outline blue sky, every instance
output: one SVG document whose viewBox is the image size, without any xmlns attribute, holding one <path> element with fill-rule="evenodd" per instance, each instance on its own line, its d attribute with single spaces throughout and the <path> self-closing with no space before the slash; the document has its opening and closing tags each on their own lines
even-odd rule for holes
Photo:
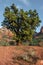
<svg viewBox="0 0 43 65">
<path fill-rule="evenodd" d="M 40 27 L 38 27 L 36 31 L 39 32 L 41 27 L 42 25 L 43 27 L 43 0 L 0 0 L 0 26 L 1 28 L 1 23 L 4 19 L 3 15 L 5 7 L 8 6 L 10 6 L 13 2 L 19 9 L 22 8 L 25 10 L 29 10 L 32 9 L 32 10 L 36 9 L 39 14 L 40 18 L 42 22 L 41 21 Z"/>
</svg>

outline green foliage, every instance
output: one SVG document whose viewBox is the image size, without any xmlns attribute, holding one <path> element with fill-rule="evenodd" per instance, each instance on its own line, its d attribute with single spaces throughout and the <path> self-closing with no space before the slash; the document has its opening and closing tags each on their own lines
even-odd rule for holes
<svg viewBox="0 0 43 65">
<path fill-rule="evenodd" d="M 3 40 L 0 41 L 0 46 L 8 46 L 11 45 L 7 42 Z"/>
<path fill-rule="evenodd" d="M 11 41 L 8 43 L 12 46 L 15 46 L 16 44 L 16 42 L 12 41 Z"/>
<path fill-rule="evenodd" d="M 37 39 L 39 42 L 39 46 L 43 47 L 43 37 L 42 39 L 41 37 Z"/>
<path fill-rule="evenodd" d="M 39 40 L 37 39 L 32 39 L 32 40 L 29 45 L 34 46 L 39 46 Z"/>
<path fill-rule="evenodd" d="M 25 11 L 22 9 L 18 10 L 18 9 L 13 3 L 12 6 L 10 8 L 8 7 L 5 8 L 4 17 L 4 22 L 3 20 L 2 25 L 7 27 L 8 28 L 13 32 L 14 32 L 15 36 L 14 37 L 16 38 L 13 38 L 20 41 L 27 40 L 31 41 L 32 39 L 32 37 L 36 29 L 36 27 L 38 27 L 40 23 L 41 22 L 38 14 L 36 10 L 31 11 L 33 10 Z"/>
<path fill-rule="evenodd" d="M 29 45 L 34 46 L 43 46 L 43 39 L 40 35 L 39 38 L 33 38 L 31 42 L 30 41 Z M 43 35 L 42 34 L 42 36 L 43 36 Z"/>
<path fill-rule="evenodd" d="M 27 46 L 29 46 L 30 42 L 28 41 L 22 41 L 22 45 Z"/>
</svg>

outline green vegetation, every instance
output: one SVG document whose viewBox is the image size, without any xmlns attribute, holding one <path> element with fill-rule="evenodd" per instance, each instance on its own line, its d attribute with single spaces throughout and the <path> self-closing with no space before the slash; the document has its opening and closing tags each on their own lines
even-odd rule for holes
<svg viewBox="0 0 43 65">
<path fill-rule="evenodd" d="M 37 39 L 32 39 L 32 40 L 29 45 L 34 46 L 39 46 L 39 40 Z"/>
<path fill-rule="evenodd" d="M 7 7 L 5 8 L 4 17 L 4 21 L 2 22 L 2 26 L 5 26 L 9 29 L 14 33 L 14 35 L 13 39 L 17 41 L 17 42 L 21 42 L 21 44 L 23 40 L 28 40 L 29 42 L 32 41 L 33 35 L 36 29 L 36 27 L 38 27 L 40 23 L 41 22 L 38 14 L 36 10 L 31 11 L 33 10 L 25 11 L 22 9 L 18 10 L 18 8 L 13 4 L 12 3 L 11 7 Z"/>
<path fill-rule="evenodd" d="M 14 61 L 14 60 L 18 60 L 19 61 L 22 60 L 26 62 L 30 63 L 30 65 L 36 64 L 37 60 L 40 59 L 37 55 L 35 49 L 31 48 L 30 49 L 26 51 L 26 48 L 24 53 L 20 55 L 15 57 L 13 56 L 12 60 L 13 58 L 13 63 Z M 21 65 L 22 65 L 22 64 L 21 63 Z M 16 62 L 17 62 L 17 61 L 16 61 Z"/>
<path fill-rule="evenodd" d="M 7 42 L 3 40 L 0 41 L 0 46 L 8 46 L 11 45 Z"/>
</svg>

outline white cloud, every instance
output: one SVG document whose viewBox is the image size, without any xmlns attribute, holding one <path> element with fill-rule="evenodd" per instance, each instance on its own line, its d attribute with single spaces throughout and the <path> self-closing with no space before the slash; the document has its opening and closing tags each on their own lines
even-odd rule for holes
<svg viewBox="0 0 43 65">
<path fill-rule="evenodd" d="M 18 0 L 20 1 L 26 5 L 26 6 L 30 5 L 30 4 L 29 0 Z"/>
</svg>

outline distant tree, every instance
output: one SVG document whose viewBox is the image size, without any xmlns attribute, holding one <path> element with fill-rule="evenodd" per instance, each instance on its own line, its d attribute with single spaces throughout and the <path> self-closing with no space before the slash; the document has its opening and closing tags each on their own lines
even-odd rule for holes
<svg viewBox="0 0 43 65">
<path fill-rule="evenodd" d="M 25 11 L 22 9 L 18 10 L 18 9 L 13 3 L 11 7 L 7 7 L 5 8 L 4 17 L 4 21 L 2 22 L 2 26 L 5 26 L 13 32 L 14 32 L 15 36 L 14 37 L 15 40 L 19 42 L 24 40 L 28 40 L 31 41 L 34 33 L 36 29 L 36 27 L 38 27 L 40 23 L 41 22 L 38 14 L 36 10 L 31 11 L 33 10 Z"/>
</svg>

